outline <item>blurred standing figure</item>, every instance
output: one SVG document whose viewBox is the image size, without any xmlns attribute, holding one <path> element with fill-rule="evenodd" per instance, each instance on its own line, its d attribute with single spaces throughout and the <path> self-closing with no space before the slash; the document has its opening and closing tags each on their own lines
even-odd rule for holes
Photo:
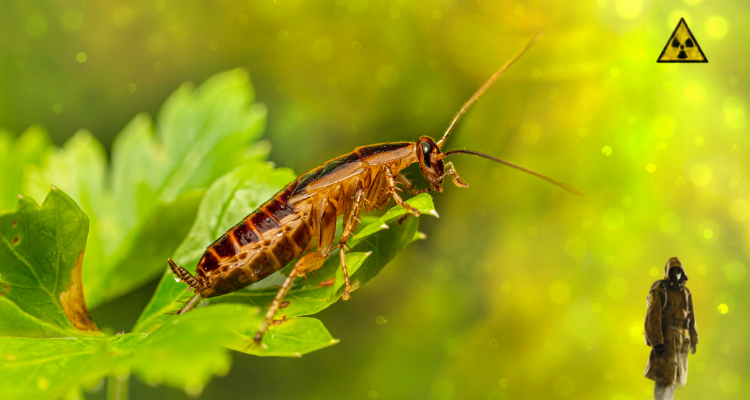
<svg viewBox="0 0 750 400">
<path fill-rule="evenodd" d="M 688 364 L 687 359 L 689 349 L 695 355 L 698 337 L 691 293 L 685 285 L 688 278 L 680 261 L 677 257 L 672 257 L 666 263 L 663 280 L 656 281 L 652 286 L 647 299 L 647 312 L 645 318 L 645 336 L 646 344 L 652 347 L 645 372 L 646 377 L 655 381 L 654 394 L 655 399 L 673 399 L 676 387 L 684 387 L 687 381 Z M 685 334 L 689 331 L 689 338 Z"/>
</svg>

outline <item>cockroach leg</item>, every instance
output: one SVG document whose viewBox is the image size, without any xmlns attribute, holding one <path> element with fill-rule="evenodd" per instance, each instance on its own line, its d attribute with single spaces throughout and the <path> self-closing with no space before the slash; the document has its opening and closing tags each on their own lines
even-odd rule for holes
<svg viewBox="0 0 750 400">
<path fill-rule="evenodd" d="M 193 309 L 198 303 L 201 299 L 201 298 L 200 294 L 195 293 L 190 299 L 177 313 L 179 315 L 183 314 Z"/>
<path fill-rule="evenodd" d="M 362 204 L 365 197 L 365 192 L 362 188 L 356 192 L 353 206 L 350 215 L 345 222 L 343 231 L 339 243 L 339 252 L 343 273 L 345 280 L 345 288 L 342 296 L 342 300 L 348 300 L 350 297 L 350 291 L 351 287 L 350 280 L 346 264 L 345 249 L 348 249 L 347 243 L 348 239 L 353 233 L 360 220 L 358 217 L 362 209 Z"/>
<path fill-rule="evenodd" d="M 320 287 L 325 287 L 333 285 L 335 282 L 335 278 L 332 278 L 327 280 L 319 282 L 318 285 Z"/>
<path fill-rule="evenodd" d="M 445 171 L 440 178 L 441 180 L 445 177 L 450 174 L 453 182 L 457 186 L 466 188 L 470 186 L 462 179 L 461 179 L 454 166 L 451 162 L 445 162 Z"/>
<path fill-rule="evenodd" d="M 401 173 L 399 173 L 396 177 L 397 181 L 403 184 L 406 190 L 409 194 L 414 195 L 418 194 L 419 191 L 413 183 L 407 178 L 405 174 Z"/>
<path fill-rule="evenodd" d="M 402 198 L 398 195 L 395 180 L 392 172 L 389 168 L 385 168 L 385 171 L 391 196 L 392 196 L 397 204 L 407 210 L 416 217 L 420 217 L 420 212 L 415 208 L 404 202 Z"/>
<path fill-rule="evenodd" d="M 311 252 L 300 258 L 294 266 L 288 277 L 287 277 L 273 301 L 260 327 L 253 340 L 256 345 L 260 345 L 263 335 L 267 330 L 276 312 L 279 308 L 284 297 L 290 288 L 295 277 L 302 276 L 307 273 L 319 269 L 325 261 L 326 257 L 319 252 Z"/>
</svg>

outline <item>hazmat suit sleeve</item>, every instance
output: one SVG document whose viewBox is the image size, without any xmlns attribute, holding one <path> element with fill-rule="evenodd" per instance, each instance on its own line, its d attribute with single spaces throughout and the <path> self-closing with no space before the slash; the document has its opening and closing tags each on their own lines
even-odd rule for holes
<svg viewBox="0 0 750 400">
<path fill-rule="evenodd" d="M 658 292 L 658 285 L 654 285 L 651 290 L 647 299 L 647 310 L 644 323 L 645 325 L 645 334 L 646 338 L 652 347 L 664 344 L 661 322 L 662 314 L 662 299 Z"/>
<path fill-rule="evenodd" d="M 699 340 L 697 329 L 694 309 L 692 299 L 692 295 L 689 290 L 685 288 L 688 292 L 689 322 L 688 328 L 690 337 L 691 344 L 698 344 Z"/>
</svg>

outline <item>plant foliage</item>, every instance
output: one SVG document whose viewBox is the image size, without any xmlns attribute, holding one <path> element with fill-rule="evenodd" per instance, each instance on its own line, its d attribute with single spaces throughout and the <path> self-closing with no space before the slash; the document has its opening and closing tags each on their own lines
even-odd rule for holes
<svg viewBox="0 0 750 400">
<path fill-rule="evenodd" d="M 286 298 L 290 305 L 278 313 L 283 322 L 271 326 L 260 347 L 250 345 L 264 314 L 289 266 L 268 278 L 236 293 L 203 301 L 199 308 L 183 315 L 169 314 L 180 308 L 187 286 L 174 280 L 164 261 L 169 256 L 192 272 L 206 246 L 296 177 L 289 169 L 275 169 L 262 159 L 263 147 L 253 143 L 263 126 L 263 106 L 251 105 L 252 89 L 244 72 L 233 71 L 213 77 L 196 91 L 185 86 L 177 91 L 162 109 L 155 132 L 146 116 L 135 117 L 115 143 L 109 168 L 101 145 L 87 133 L 79 133 L 59 149 L 52 148 L 42 129 L 33 127 L 14 142 L 0 132 L 0 165 L 9 166 L 15 175 L 3 177 L 2 201 L 8 202 L 7 190 L 21 190 L 33 196 L 21 196 L 16 209 L 0 215 L 0 382 L 4 398 L 53 398 L 72 396 L 110 375 L 110 383 L 134 374 L 149 384 L 166 384 L 198 395 L 212 375 L 227 373 L 230 363 L 229 349 L 264 356 L 299 356 L 337 343 L 319 319 L 309 317 L 339 300 L 344 288 L 337 252 L 309 280 L 298 279 Z M 355 290 L 370 280 L 408 244 L 419 237 L 417 217 L 401 218 L 407 211 L 397 206 L 378 218 L 367 218 L 350 242 L 347 262 Z M 131 290 L 163 271 L 159 286 L 131 332 L 112 335 L 101 333 L 86 308 Z M 423 213 L 435 213 L 431 198 L 425 194 L 407 201 Z M 40 207 L 35 200 L 48 181 L 54 183 Z M 333 279 L 333 285 L 320 284 Z"/>
</svg>

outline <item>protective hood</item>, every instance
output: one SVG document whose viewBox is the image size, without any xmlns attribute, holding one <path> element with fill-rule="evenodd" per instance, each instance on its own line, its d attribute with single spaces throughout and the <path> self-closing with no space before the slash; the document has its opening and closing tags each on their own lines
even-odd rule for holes
<svg viewBox="0 0 750 400">
<path fill-rule="evenodd" d="M 664 280 L 669 281 L 670 279 L 669 274 L 669 270 L 673 267 L 679 267 L 682 271 L 682 276 L 679 283 L 683 283 L 687 281 L 688 277 L 682 264 L 678 257 L 671 257 L 667 262 L 665 266 L 664 273 Z"/>
</svg>

